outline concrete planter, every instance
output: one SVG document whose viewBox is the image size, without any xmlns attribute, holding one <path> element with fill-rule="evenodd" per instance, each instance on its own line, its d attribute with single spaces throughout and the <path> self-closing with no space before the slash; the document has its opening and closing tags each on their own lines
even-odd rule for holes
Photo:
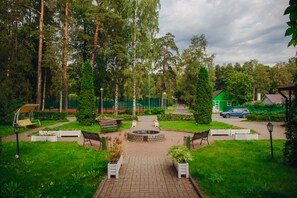
<svg viewBox="0 0 297 198">
<path fill-rule="evenodd" d="M 176 168 L 176 169 L 178 173 L 178 178 L 181 178 L 181 176 L 185 176 L 187 179 L 189 176 L 189 164 L 187 163 L 178 163 L 174 161 L 173 163 L 175 168 Z"/>
<path fill-rule="evenodd" d="M 39 141 L 46 141 L 53 142 L 57 142 L 57 136 L 31 136 L 31 140 L 32 142 Z"/>
<path fill-rule="evenodd" d="M 258 140 L 258 134 L 235 134 L 235 140 Z"/>
<path fill-rule="evenodd" d="M 231 129 L 230 132 L 231 136 L 238 134 L 250 134 L 250 129 Z"/>
<path fill-rule="evenodd" d="M 116 180 L 119 176 L 119 172 L 121 165 L 122 167 L 123 159 L 123 155 L 121 155 L 120 159 L 116 162 L 118 163 L 108 163 L 108 179 L 112 178 L 111 177 L 111 176 L 115 176 Z"/>
</svg>

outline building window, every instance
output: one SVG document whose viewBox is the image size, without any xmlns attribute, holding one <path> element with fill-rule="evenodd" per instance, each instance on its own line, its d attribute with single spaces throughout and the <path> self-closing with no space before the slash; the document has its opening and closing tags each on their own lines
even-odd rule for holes
<svg viewBox="0 0 297 198">
<path fill-rule="evenodd" d="M 219 101 L 216 101 L 215 104 L 215 109 L 218 110 L 219 110 Z"/>
<path fill-rule="evenodd" d="M 231 101 L 227 101 L 227 106 L 232 106 L 232 102 Z"/>
</svg>

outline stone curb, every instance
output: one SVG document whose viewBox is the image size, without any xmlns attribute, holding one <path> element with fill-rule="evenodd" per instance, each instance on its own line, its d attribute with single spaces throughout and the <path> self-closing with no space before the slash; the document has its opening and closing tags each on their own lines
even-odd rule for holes
<svg viewBox="0 0 297 198">
<path fill-rule="evenodd" d="M 195 190 L 200 198 L 204 198 L 205 197 L 201 191 L 194 178 L 193 178 L 190 174 L 189 179 Z"/>
<path fill-rule="evenodd" d="M 100 183 L 94 195 L 93 194 L 93 198 L 98 198 L 99 197 L 102 190 L 105 185 L 106 181 L 107 183 L 107 178 L 105 175 L 104 178 Z"/>
</svg>

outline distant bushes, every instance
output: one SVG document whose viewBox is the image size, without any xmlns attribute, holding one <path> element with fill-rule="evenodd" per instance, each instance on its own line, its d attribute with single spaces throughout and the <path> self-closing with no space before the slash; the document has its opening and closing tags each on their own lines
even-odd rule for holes
<svg viewBox="0 0 297 198">
<path fill-rule="evenodd" d="M 252 113 L 246 116 L 248 120 L 253 121 L 269 121 L 280 122 L 284 122 L 285 120 L 285 113 L 278 113 L 262 112 L 254 112 L 256 113 Z"/>
<path fill-rule="evenodd" d="M 165 112 L 164 108 L 159 107 L 155 107 L 155 108 L 148 110 L 144 111 L 144 114 L 147 115 L 153 115 L 164 114 Z"/>
<path fill-rule="evenodd" d="M 177 121 L 181 120 L 186 121 L 192 121 L 194 120 L 194 116 L 193 115 L 179 114 L 165 114 L 161 115 L 158 115 L 157 117 L 159 121 Z"/>
<path fill-rule="evenodd" d="M 113 119 L 117 118 L 122 119 L 125 121 L 139 120 L 138 119 L 138 117 L 137 116 L 133 116 L 128 114 L 120 114 L 117 116 L 113 114 L 109 114 L 108 116 L 104 115 L 103 116 L 101 115 L 97 118 L 109 118 Z"/>
<path fill-rule="evenodd" d="M 67 115 L 67 113 L 65 112 L 50 112 L 41 111 L 37 112 L 34 112 L 34 119 L 45 120 L 62 120 L 66 119 Z"/>
</svg>

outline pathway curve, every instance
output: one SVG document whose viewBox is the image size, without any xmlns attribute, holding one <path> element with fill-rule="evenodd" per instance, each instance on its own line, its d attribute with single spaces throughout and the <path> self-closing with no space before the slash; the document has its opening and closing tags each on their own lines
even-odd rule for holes
<svg viewBox="0 0 297 198">
<path fill-rule="evenodd" d="M 19 134 L 19 139 L 25 141 L 31 141 L 31 137 L 29 136 L 34 132 L 38 132 L 36 131 L 42 130 L 46 128 L 53 128 L 66 124 L 70 122 L 72 122 L 76 121 L 76 118 L 72 117 L 67 117 L 68 121 L 69 122 L 62 122 L 54 124 L 49 126 L 45 126 L 31 129 L 27 131 L 20 133 Z M 10 135 L 3 137 L 2 138 L 3 141 L 16 141 L 16 135 L 14 134 L 12 135 Z"/>
<path fill-rule="evenodd" d="M 267 129 L 267 122 L 250 122 L 248 121 L 244 122 L 245 119 L 243 118 L 232 117 L 230 118 L 224 118 L 222 117 L 218 114 L 213 114 L 212 119 L 216 121 L 222 122 L 236 126 L 243 128 L 252 129 L 256 131 L 259 135 L 259 139 L 269 139 L 270 137 L 270 135 Z M 274 126 L 274 129 L 272 135 L 274 140 L 275 139 L 286 139 L 285 132 L 285 128 L 281 122 L 272 122 Z"/>
<path fill-rule="evenodd" d="M 175 114 L 189 114 L 187 115 L 192 114 L 187 108 L 186 109 L 184 104 L 178 104 L 178 105 L 177 109 L 172 113 Z"/>
<path fill-rule="evenodd" d="M 135 142 L 130 142 L 124 139 L 121 133 L 115 134 L 117 133 L 110 134 L 112 138 L 119 134 L 121 138 L 122 136 L 125 153 L 124 162 L 120 171 L 120 175 L 118 179 L 113 178 L 105 181 L 100 187 L 94 197 L 171 197 L 198 197 L 198 196 L 189 179 L 185 178 L 178 179 L 176 170 L 173 167 L 171 159 L 167 156 L 167 152 L 170 147 L 175 144 L 183 144 L 183 135 L 188 135 L 187 133 L 175 132 L 168 132 L 164 131 L 167 141 L 154 143 L 150 142 L 143 142 L 139 143 Z M 136 127 L 130 130 L 152 129 L 156 130 L 153 123 L 157 116 L 140 116 Z"/>
</svg>

